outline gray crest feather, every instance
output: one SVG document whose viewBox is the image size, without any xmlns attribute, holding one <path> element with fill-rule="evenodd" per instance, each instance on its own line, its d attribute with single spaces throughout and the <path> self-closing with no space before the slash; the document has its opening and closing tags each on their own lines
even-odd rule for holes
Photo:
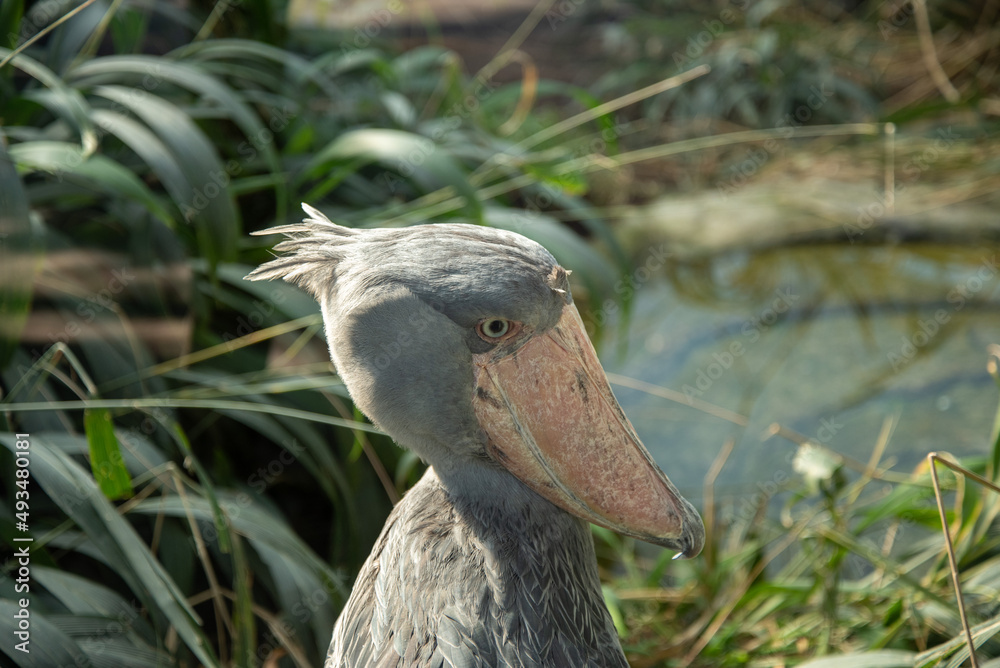
<svg viewBox="0 0 1000 668">
<path fill-rule="evenodd" d="M 304 202 L 301 206 L 308 216 L 300 223 L 279 226 L 251 233 L 256 236 L 275 234 L 285 234 L 288 238 L 275 246 L 274 250 L 283 254 L 259 266 L 246 276 L 247 280 L 262 280 L 283 279 L 299 286 L 316 295 L 320 286 L 325 279 L 329 279 L 337 264 L 346 257 L 346 246 L 354 242 L 360 232 L 356 230 L 335 224 L 321 212 Z"/>
</svg>

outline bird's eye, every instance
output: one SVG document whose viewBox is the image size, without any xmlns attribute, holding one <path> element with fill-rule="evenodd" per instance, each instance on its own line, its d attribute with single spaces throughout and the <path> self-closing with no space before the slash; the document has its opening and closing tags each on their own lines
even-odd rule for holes
<svg viewBox="0 0 1000 668">
<path fill-rule="evenodd" d="M 483 323 L 481 328 L 484 335 L 485 335 L 491 338 L 501 338 L 509 329 L 509 325 L 508 321 L 500 319 L 493 319 Z"/>
<path fill-rule="evenodd" d="M 481 321 L 477 326 L 477 332 L 481 338 L 489 342 L 497 342 L 510 337 L 516 332 L 517 324 L 505 319 L 497 318 L 491 318 Z"/>
</svg>

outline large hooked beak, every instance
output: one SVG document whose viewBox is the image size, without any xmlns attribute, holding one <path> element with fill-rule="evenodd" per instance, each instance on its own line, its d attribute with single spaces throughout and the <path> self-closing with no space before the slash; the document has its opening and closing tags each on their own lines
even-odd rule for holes
<svg viewBox="0 0 1000 668">
<path fill-rule="evenodd" d="M 477 418 L 488 438 L 488 452 L 493 458 L 540 495 L 570 513 L 623 534 L 677 550 L 686 558 L 699 554 L 704 542 L 704 526 L 699 515 L 654 462 L 615 398 L 574 304 L 567 304 L 558 323 L 551 330 L 528 341 L 514 353 L 497 359 L 489 353 L 474 355 L 476 388 L 472 398 Z"/>
</svg>

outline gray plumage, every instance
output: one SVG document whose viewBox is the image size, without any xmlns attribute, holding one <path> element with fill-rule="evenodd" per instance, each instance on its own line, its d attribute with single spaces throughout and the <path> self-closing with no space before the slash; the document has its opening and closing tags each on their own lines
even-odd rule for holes
<svg viewBox="0 0 1000 668">
<path fill-rule="evenodd" d="M 321 303 L 332 359 L 358 407 L 402 446 L 410 448 L 431 465 L 424 477 L 394 509 L 359 577 L 334 632 L 325 668 L 506 666 L 522 668 L 628 666 L 603 600 L 589 524 L 548 502 L 491 458 L 473 408 L 473 356 L 492 349 L 475 331 L 476 323 L 492 316 L 522 323 L 529 334 L 540 334 L 553 327 L 570 298 L 567 274 L 544 248 L 518 234 L 470 225 L 445 224 L 396 229 L 355 230 L 337 226 L 309 206 L 305 222 L 268 230 L 289 236 L 275 248 L 285 254 L 251 272 L 250 280 L 284 278 L 310 291 Z"/>
<path fill-rule="evenodd" d="M 355 584 L 354 591 L 335 628 L 326 667 L 519 667 L 582 668 L 627 667 L 615 630 L 602 598 L 589 526 L 525 489 L 512 500 L 510 483 L 498 479 L 493 504 L 467 501 L 448 492 L 431 469 L 395 508 Z"/>
</svg>

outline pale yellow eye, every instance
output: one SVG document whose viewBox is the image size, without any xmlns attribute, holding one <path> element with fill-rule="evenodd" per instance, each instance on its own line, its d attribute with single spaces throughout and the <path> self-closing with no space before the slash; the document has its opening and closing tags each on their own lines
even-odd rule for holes
<svg viewBox="0 0 1000 668">
<path fill-rule="evenodd" d="M 495 318 L 482 322 L 479 327 L 480 332 L 485 338 L 494 339 L 502 338 L 510 329 L 510 324 L 507 320 Z"/>
<path fill-rule="evenodd" d="M 479 337 L 490 344 L 499 344 L 516 337 L 524 331 L 524 327 L 522 323 L 501 318 L 487 318 L 480 321 L 476 326 L 475 330 Z"/>
</svg>

